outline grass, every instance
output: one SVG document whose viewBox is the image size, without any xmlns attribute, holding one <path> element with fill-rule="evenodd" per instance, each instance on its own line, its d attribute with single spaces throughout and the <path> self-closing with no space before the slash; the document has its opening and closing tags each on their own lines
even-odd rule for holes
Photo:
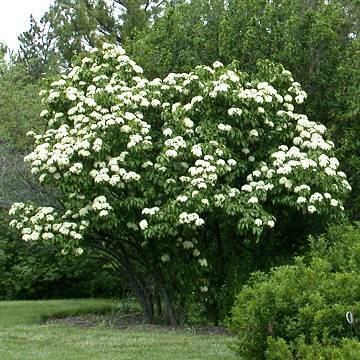
<svg viewBox="0 0 360 360">
<path fill-rule="evenodd" d="M 80 328 L 72 326 L 53 324 L 41 324 L 42 320 L 50 316 L 56 316 L 75 315 L 87 313 L 102 313 L 119 309 L 119 304 L 108 300 L 81 300 L 20 301 L 0 301 L 0 359 L 5 360 L 61 360 L 89 360 L 94 359 L 109 360 L 113 359 L 128 360 L 209 360 L 216 359 L 229 360 L 238 359 L 228 346 L 232 340 L 228 337 L 213 335 L 196 335 L 182 331 L 170 331 L 158 330 L 154 331 L 138 330 L 118 330 L 102 326 L 91 328 Z"/>
</svg>

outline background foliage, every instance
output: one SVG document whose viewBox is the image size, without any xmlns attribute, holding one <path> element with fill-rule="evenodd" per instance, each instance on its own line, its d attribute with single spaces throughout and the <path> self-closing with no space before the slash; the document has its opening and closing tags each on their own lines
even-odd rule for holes
<svg viewBox="0 0 360 360">
<path fill-rule="evenodd" d="M 120 297 L 128 294 L 120 275 L 112 269 L 110 264 L 101 259 L 94 254 L 88 253 L 78 257 L 62 255 L 59 249 L 48 245 L 26 243 L 18 237 L 18 233 L 8 226 L 9 218 L 5 212 L 1 210 L 0 224 L 1 228 L 0 237 L 0 299 L 43 299 L 66 298 L 107 297 Z"/>
</svg>

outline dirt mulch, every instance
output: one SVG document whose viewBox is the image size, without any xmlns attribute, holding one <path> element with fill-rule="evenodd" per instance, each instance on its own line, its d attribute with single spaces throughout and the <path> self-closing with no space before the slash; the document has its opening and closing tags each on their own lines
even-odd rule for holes
<svg viewBox="0 0 360 360">
<path fill-rule="evenodd" d="M 102 326 L 120 330 L 155 331 L 162 331 L 173 332 L 177 331 L 200 335 L 208 335 L 231 336 L 233 335 L 227 328 L 219 326 L 201 326 L 197 325 L 173 326 L 161 325 L 147 324 L 142 314 L 138 313 L 133 313 L 131 314 L 125 314 L 113 316 L 105 315 L 98 315 L 90 314 L 73 316 L 69 316 L 61 318 L 50 318 L 45 321 L 44 324 L 52 324 L 74 326 L 84 328 L 89 328 Z"/>
</svg>

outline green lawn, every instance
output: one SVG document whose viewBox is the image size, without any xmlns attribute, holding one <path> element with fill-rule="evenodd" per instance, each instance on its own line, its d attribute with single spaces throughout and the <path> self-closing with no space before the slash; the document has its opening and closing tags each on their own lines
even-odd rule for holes
<svg viewBox="0 0 360 360">
<path fill-rule="evenodd" d="M 107 300 L 53 300 L 49 301 L 6 301 L 0 302 L 0 359 L 5 360 L 9 359 L 34 360 L 44 359 L 49 360 L 93 359 L 148 360 L 185 360 L 238 359 L 228 346 L 231 342 L 231 338 L 222 336 L 210 335 L 196 335 L 179 331 L 173 332 L 161 330 L 156 331 L 134 330 L 120 330 L 103 327 L 85 328 L 55 324 L 47 325 L 40 323 L 44 318 L 56 314 L 75 314 L 98 311 L 102 312 L 111 308 L 116 308 L 117 304 Z"/>
</svg>

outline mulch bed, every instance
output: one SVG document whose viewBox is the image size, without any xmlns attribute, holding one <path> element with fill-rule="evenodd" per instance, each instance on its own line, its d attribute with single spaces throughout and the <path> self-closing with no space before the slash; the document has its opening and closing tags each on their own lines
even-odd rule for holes
<svg viewBox="0 0 360 360">
<path fill-rule="evenodd" d="M 84 328 L 89 328 L 101 326 L 109 327 L 120 330 L 163 331 L 171 332 L 178 331 L 201 335 L 210 335 L 231 336 L 233 335 L 227 328 L 219 326 L 201 326 L 197 325 L 173 326 L 161 325 L 147 324 L 142 314 L 138 313 L 132 313 L 130 314 L 123 314 L 114 316 L 89 314 L 56 318 L 53 317 L 46 320 L 43 324 L 51 324 L 66 325 Z"/>
</svg>

